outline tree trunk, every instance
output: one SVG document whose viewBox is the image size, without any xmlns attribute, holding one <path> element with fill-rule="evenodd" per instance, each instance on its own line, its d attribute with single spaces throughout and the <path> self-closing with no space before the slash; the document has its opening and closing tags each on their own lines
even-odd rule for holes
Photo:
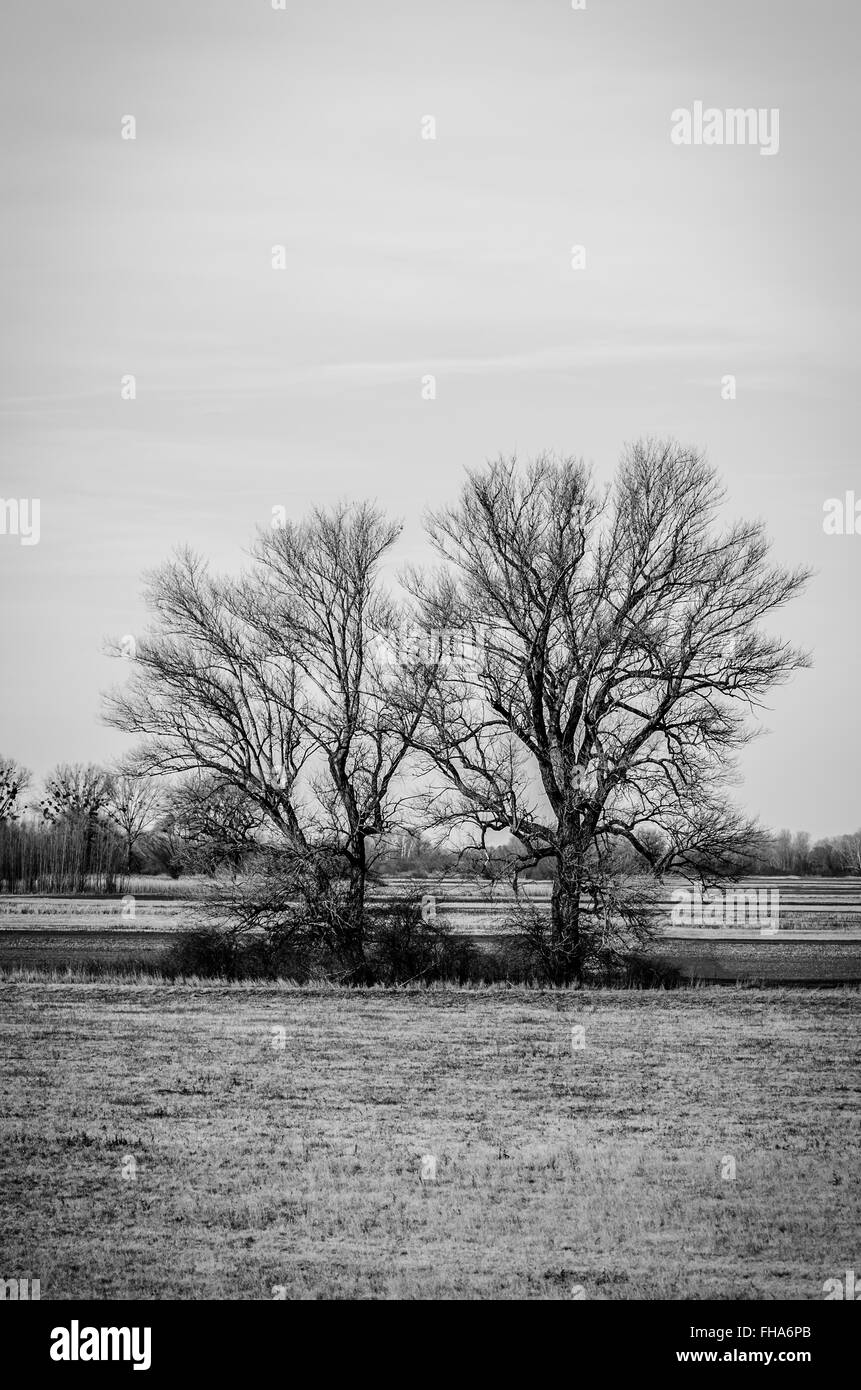
<svg viewBox="0 0 861 1390">
<path fill-rule="evenodd" d="M 554 984 L 564 984 L 580 982 L 583 971 L 584 947 L 581 919 L 581 891 L 583 883 L 583 868 L 581 854 L 575 846 L 568 844 L 562 848 L 553 885 L 551 904 L 551 924 L 548 969 Z"/>
<path fill-rule="evenodd" d="M 354 983 L 368 982 L 369 976 L 366 953 L 365 928 L 365 894 L 367 867 L 364 839 L 361 835 L 350 847 L 350 852 L 344 934 L 344 953 L 352 969 L 351 976 Z"/>
</svg>

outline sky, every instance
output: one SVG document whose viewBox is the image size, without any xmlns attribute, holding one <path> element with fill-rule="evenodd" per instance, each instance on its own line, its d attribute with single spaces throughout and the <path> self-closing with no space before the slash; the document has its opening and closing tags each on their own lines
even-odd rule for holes
<svg viewBox="0 0 861 1390">
<path fill-rule="evenodd" d="M 3 218 L 0 248 L 0 499 L 40 499 L 39 544 L 0 533 L 0 750 L 43 774 L 58 761 L 106 761 L 128 750 L 131 740 L 101 723 L 100 694 L 125 674 L 104 652 L 105 640 L 143 631 L 142 576 L 184 542 L 231 570 L 277 505 L 293 516 L 340 498 L 375 497 L 405 523 L 396 563 L 427 559 L 421 514 L 455 497 L 465 469 L 497 455 L 552 449 L 588 460 L 608 480 L 626 442 L 654 433 L 702 447 L 728 486 L 727 515 L 764 518 L 779 561 L 815 566 L 808 594 L 780 617 L 779 631 L 812 652 L 814 666 L 774 693 L 762 737 L 743 752 L 739 801 L 767 824 L 829 835 L 861 826 L 861 741 L 855 735 L 861 660 L 855 638 L 861 535 L 824 533 L 823 503 L 860 487 L 858 136 L 855 108 L 861 11 L 855 4 L 613 0 L 437 0 L 433 3 L 266 0 L 90 0 L 87 4 L 16 0 L 5 7 L 0 38 Z M 703 107 L 779 110 L 778 146 L 673 143 L 673 111 Z"/>
</svg>

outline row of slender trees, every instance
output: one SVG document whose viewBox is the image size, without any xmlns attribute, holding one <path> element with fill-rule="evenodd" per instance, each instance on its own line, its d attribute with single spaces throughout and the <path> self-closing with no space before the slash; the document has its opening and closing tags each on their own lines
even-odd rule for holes
<svg viewBox="0 0 861 1390">
<path fill-rule="evenodd" d="M 9 891 L 98 890 L 136 869 L 178 875 L 185 871 L 206 871 L 228 862 L 237 864 L 254 846 L 263 819 L 251 800 L 213 776 L 193 775 L 171 785 L 145 772 L 129 760 L 112 769 L 92 764 L 67 763 L 58 765 L 47 776 L 41 792 L 27 800 L 33 781 L 29 771 L 12 758 L 0 756 L 0 883 Z"/>
<path fill-rule="evenodd" d="M 128 680 L 106 700 L 108 722 L 138 737 L 137 766 L 149 775 L 210 776 L 253 804 L 300 890 L 319 903 L 337 886 L 339 909 L 329 920 L 339 952 L 360 977 L 366 950 L 365 886 L 377 847 L 410 822 L 486 850 L 506 836 L 518 847 L 512 871 L 549 863 L 554 883 L 544 962 L 554 980 L 577 979 L 593 946 L 626 908 L 616 862 L 623 846 L 659 876 L 672 870 L 737 869 L 763 834 L 731 801 L 735 754 L 754 734 L 753 720 L 771 690 L 809 660 L 771 632 L 769 619 L 803 590 L 808 572 L 773 564 L 761 522 L 723 521 L 721 484 L 699 451 L 652 438 L 626 448 L 611 485 L 600 489 L 583 461 L 543 455 L 524 464 L 504 457 L 468 474 L 458 501 L 426 517 L 437 566 L 393 577 L 390 561 L 400 528 L 371 502 L 344 504 L 259 532 L 243 573 L 217 576 L 198 555 L 185 550 L 149 577 L 150 631 L 137 642 Z"/>
</svg>

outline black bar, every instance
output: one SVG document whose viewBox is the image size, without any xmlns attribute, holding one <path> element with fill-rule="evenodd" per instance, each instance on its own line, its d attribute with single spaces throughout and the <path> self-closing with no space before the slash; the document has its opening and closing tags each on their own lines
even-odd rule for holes
<svg viewBox="0 0 861 1390">
<path fill-rule="evenodd" d="M 258 1378 L 265 1366 L 291 1380 L 343 1370 L 352 1377 L 401 1367 L 401 1376 L 411 1377 L 409 1362 L 419 1352 L 415 1368 L 424 1374 L 434 1364 L 449 1376 L 463 1369 L 463 1359 L 479 1361 L 487 1377 L 497 1356 L 505 1362 L 514 1346 L 538 1367 L 559 1357 L 578 1380 L 590 1365 L 611 1380 L 615 1374 L 675 1371 L 688 1378 L 704 1368 L 769 1379 L 773 1372 L 791 1368 L 821 1384 L 823 1375 L 852 1365 L 858 1344 L 858 1314 L 839 1302 L 731 1302 L 569 1301 L 569 1307 L 539 1310 L 516 1303 L 487 1307 L 448 1304 L 431 1309 L 419 1302 L 373 1306 L 341 1302 L 311 1305 L 241 1301 L 228 1306 L 211 1302 L 165 1303 L 137 1301 L 7 1303 L 3 1311 L 4 1350 L 13 1351 L 22 1373 L 35 1371 L 61 1383 L 70 1377 L 126 1374 L 157 1383 L 183 1373 L 212 1373 L 220 1383 L 234 1375 Z M 130 1329 L 114 1343 L 129 1359 L 52 1359 L 52 1349 L 69 1354 L 103 1346 L 86 1329 Z M 150 1329 L 149 1364 L 135 1373 L 134 1362 L 148 1358 L 144 1329 Z M 414 1350 L 395 1358 L 390 1355 L 397 1344 Z"/>
</svg>

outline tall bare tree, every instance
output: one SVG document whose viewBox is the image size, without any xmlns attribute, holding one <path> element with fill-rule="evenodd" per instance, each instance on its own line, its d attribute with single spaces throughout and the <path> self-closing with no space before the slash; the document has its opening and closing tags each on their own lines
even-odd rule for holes
<svg viewBox="0 0 861 1390">
<path fill-rule="evenodd" d="M 84 882 L 92 864 L 97 843 L 107 818 L 113 787 L 112 777 L 109 771 L 94 764 L 57 764 L 47 776 L 40 805 L 40 811 L 45 821 L 51 823 L 65 823 L 74 828 L 81 835 L 83 856 L 81 873 Z"/>
<path fill-rule="evenodd" d="M 209 773 L 253 798 L 319 897 L 339 875 L 347 878 L 334 932 L 345 957 L 360 971 L 364 960 L 364 901 L 369 839 L 382 837 L 396 823 L 403 796 L 398 782 L 419 712 L 404 727 L 393 719 L 386 691 L 388 676 L 379 639 L 395 621 L 393 606 L 382 588 L 379 569 L 400 530 L 372 505 L 341 505 L 258 535 L 250 568 L 239 579 L 215 578 L 195 555 L 185 552 L 151 576 L 147 598 L 155 619 L 152 631 L 137 644 L 130 680 L 108 700 L 108 722 L 142 736 L 141 764 L 161 773 Z"/>
<path fill-rule="evenodd" d="M 429 628 L 486 626 L 484 659 L 467 670 L 461 662 L 438 661 L 416 743 L 445 786 L 434 799 L 439 822 L 473 824 L 483 842 L 491 831 L 509 831 L 526 850 L 521 864 L 550 859 L 556 867 L 546 960 L 554 979 L 577 979 L 595 942 L 605 940 L 609 917 L 621 907 L 606 857 L 613 842 L 627 841 L 658 874 L 738 854 L 756 839 L 757 829 L 731 806 L 732 755 L 753 735 L 746 716 L 760 707 L 767 692 L 808 659 L 759 625 L 800 591 L 808 573 L 772 565 L 761 522 L 717 523 L 724 493 L 701 454 L 670 441 L 645 440 L 625 451 L 612 490 L 599 496 L 587 467 L 573 459 L 542 456 L 524 466 L 503 458 L 469 475 L 458 504 L 430 516 L 429 537 L 446 566 L 436 576 L 412 579 Z"/>
<path fill-rule="evenodd" d="M 369 846 L 396 827 L 406 799 L 400 779 L 422 706 L 419 699 L 414 719 L 404 727 L 394 718 L 389 694 L 393 675 L 387 664 L 385 643 L 400 623 L 397 607 L 378 581 L 379 567 L 399 535 L 401 526 L 386 519 L 377 507 L 366 503 L 353 506 L 341 505 L 328 512 L 317 510 L 301 525 L 288 524 L 261 535 L 255 551 L 265 580 L 255 621 L 265 640 L 273 644 L 286 631 L 305 695 L 298 719 L 316 754 L 320 772 L 313 784 L 319 814 L 314 827 L 316 841 L 346 861 L 356 920 L 362 919 Z"/>
</svg>

